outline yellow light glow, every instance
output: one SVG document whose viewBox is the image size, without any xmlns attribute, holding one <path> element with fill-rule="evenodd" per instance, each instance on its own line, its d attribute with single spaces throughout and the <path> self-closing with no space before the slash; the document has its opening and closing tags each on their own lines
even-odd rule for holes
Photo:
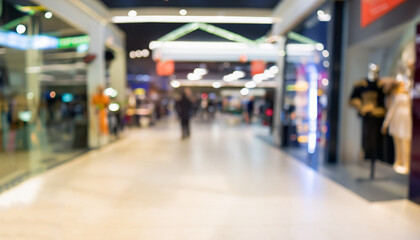
<svg viewBox="0 0 420 240">
<path fill-rule="evenodd" d="M 297 140 L 298 140 L 299 143 L 307 143 L 308 141 L 308 136 L 299 136 Z"/>
</svg>

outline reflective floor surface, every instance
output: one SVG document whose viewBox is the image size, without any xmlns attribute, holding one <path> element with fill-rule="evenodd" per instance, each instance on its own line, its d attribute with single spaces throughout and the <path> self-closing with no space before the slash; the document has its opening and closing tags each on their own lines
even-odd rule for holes
<svg viewBox="0 0 420 240">
<path fill-rule="evenodd" d="M 153 128 L 130 131 L 124 139 L 97 151 L 93 151 L 79 158 L 31 179 L 0 195 L 0 239 L 29 239 L 33 240 L 66 239 L 77 239 L 102 240 L 106 239 L 143 240 L 194 240 L 317 239 L 321 240 L 336 239 L 390 239 L 419 240 L 420 207 L 406 200 L 370 203 L 330 180 L 320 175 L 305 165 L 266 143 L 256 136 L 268 134 L 268 130 L 259 127 L 229 126 L 218 124 L 197 124 L 193 126 L 191 139 L 181 141 L 177 124 L 161 124 Z"/>
</svg>

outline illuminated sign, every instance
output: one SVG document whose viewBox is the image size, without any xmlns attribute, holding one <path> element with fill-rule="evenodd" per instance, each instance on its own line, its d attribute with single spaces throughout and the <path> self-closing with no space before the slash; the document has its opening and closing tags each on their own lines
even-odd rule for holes
<svg viewBox="0 0 420 240">
<path fill-rule="evenodd" d="M 388 13 L 401 4 L 407 0 L 361 0 L 361 26 L 364 27 L 368 26 L 370 24 L 383 16 Z"/>
<path fill-rule="evenodd" d="M 73 37 L 63 38 L 59 39 L 58 46 L 59 49 L 72 48 L 76 48 L 80 45 L 85 44 L 90 42 L 90 40 L 89 36 L 79 36 L 77 37 Z"/>
<path fill-rule="evenodd" d="M 81 36 L 65 38 L 58 38 L 50 36 L 42 35 L 29 36 L 25 35 L 21 35 L 15 32 L 11 31 L 0 31 L 0 45 L 11 48 L 20 50 L 35 49 L 57 49 L 76 48 L 81 45 L 86 45 L 90 42 L 89 36 Z"/>
</svg>

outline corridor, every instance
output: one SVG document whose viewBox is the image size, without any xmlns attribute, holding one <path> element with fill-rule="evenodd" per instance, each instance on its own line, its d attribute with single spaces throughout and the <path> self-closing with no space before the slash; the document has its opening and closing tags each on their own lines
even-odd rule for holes
<svg viewBox="0 0 420 240">
<path fill-rule="evenodd" d="M 181 142 L 178 125 L 171 123 L 162 123 L 152 128 L 129 131 L 122 140 L 101 149 L 89 153 L 29 180 L 0 195 L 0 239 L 27 239 L 36 240 L 69 239 L 103 240 L 107 239 L 142 240 L 196 240 L 317 239 L 321 240 L 336 239 L 371 239 L 391 240 L 398 239 L 411 240 L 419 239 L 420 229 L 415 223 L 420 221 L 420 207 L 406 200 L 378 203 L 370 203 L 312 170 L 263 140 L 268 133 L 266 128 L 243 126 L 227 126 L 221 123 L 193 125 L 191 138 Z"/>
</svg>

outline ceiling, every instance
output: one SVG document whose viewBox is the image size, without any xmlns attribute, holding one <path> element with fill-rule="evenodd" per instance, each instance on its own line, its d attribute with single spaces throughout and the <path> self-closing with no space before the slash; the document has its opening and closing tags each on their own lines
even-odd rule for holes
<svg viewBox="0 0 420 240">
<path fill-rule="evenodd" d="M 277 0 L 257 0 L 259 1 L 243 0 L 228 1 L 226 0 L 100 0 L 111 9 L 121 8 L 161 7 L 200 8 L 217 8 L 268 9 L 272 9 L 281 1 Z M 127 39 L 126 47 L 128 52 L 132 50 L 148 48 L 150 42 L 156 40 L 166 34 L 184 25 L 177 23 L 130 23 L 126 24 L 117 24 L 126 33 Z M 254 40 L 263 36 L 271 29 L 271 25 L 239 24 L 214 24 L 217 26 L 241 35 L 247 38 Z M 139 74 L 153 74 L 155 71 L 155 65 L 151 58 L 146 59 L 128 59 L 128 73 Z M 196 41 L 217 41 L 226 40 L 199 30 L 184 37 L 179 40 Z M 185 64 L 186 69 L 197 67 L 197 64 Z M 183 63 L 178 63 L 177 69 L 182 68 Z"/>
<path fill-rule="evenodd" d="M 236 0 L 232 1 L 224 0 L 100 0 L 104 3 L 110 8 L 150 7 L 182 7 L 189 8 L 187 7 L 214 8 L 252 8 L 271 9 L 275 7 L 280 0 Z"/>
</svg>

